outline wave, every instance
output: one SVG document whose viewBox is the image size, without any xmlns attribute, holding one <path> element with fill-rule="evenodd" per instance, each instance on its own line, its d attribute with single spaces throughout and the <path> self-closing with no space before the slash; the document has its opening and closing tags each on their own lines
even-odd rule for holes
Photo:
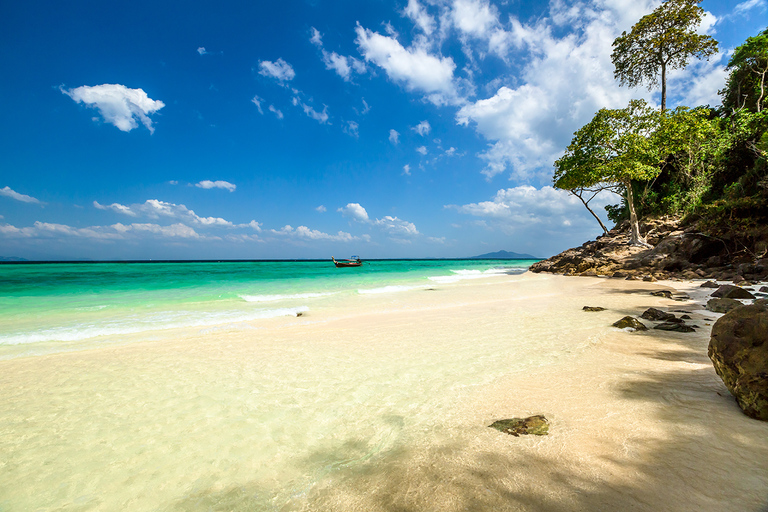
<svg viewBox="0 0 768 512">
<path fill-rule="evenodd" d="M 239 297 L 248 302 L 271 302 L 294 299 L 304 299 L 324 297 L 334 295 L 333 291 L 324 293 L 311 293 L 289 294 L 282 295 L 278 294 L 272 295 L 239 295 Z"/>
<path fill-rule="evenodd" d="M 404 285 L 391 285 L 383 287 L 370 289 L 359 289 L 356 291 L 360 294 L 372 294 L 393 293 L 413 290 L 422 289 L 427 289 L 431 286 L 427 285 L 406 286 Z"/>
<path fill-rule="evenodd" d="M 37 330 L 29 332 L 0 335 L 0 345 L 15 345 L 48 342 L 70 342 L 102 337 L 136 334 L 143 332 L 181 328 L 199 327 L 289 316 L 296 317 L 310 309 L 305 306 L 288 308 L 266 309 L 248 312 L 233 311 L 218 313 L 204 313 L 188 311 L 175 313 L 156 314 L 145 317 L 133 317 L 120 320 L 107 321 L 100 325 L 91 323 Z"/>
<path fill-rule="evenodd" d="M 474 270 L 450 270 L 455 275 L 443 276 L 434 276 L 428 278 L 433 281 L 444 284 L 458 282 L 462 280 L 483 278 L 523 273 L 526 269 L 506 267 L 498 267 L 485 270 L 486 271 Z"/>
</svg>

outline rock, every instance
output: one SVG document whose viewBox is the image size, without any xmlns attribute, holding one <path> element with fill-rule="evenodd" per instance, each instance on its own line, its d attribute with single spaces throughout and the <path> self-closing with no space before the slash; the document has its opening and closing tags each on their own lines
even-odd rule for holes
<svg viewBox="0 0 768 512">
<path fill-rule="evenodd" d="M 744 413 L 753 418 L 768 421 L 768 307 L 764 305 L 749 305 L 734 309 L 719 319 L 713 327 L 708 352 L 717 373 L 734 396 Z"/>
<path fill-rule="evenodd" d="M 720 313 L 726 313 L 730 311 L 735 308 L 742 306 L 743 304 L 737 300 L 728 298 L 713 298 L 708 301 L 706 305 L 706 309 L 713 312 Z"/>
<path fill-rule="evenodd" d="M 754 305 L 759 305 L 768 306 L 768 299 L 760 298 L 762 299 L 755 299 L 753 302 Z"/>
<path fill-rule="evenodd" d="M 685 320 L 693 318 L 690 315 L 686 314 L 683 315 L 682 314 L 680 318 Z"/>
<path fill-rule="evenodd" d="M 633 275 L 629 275 L 626 279 L 631 281 L 638 280 L 638 278 L 637 277 Z"/>
<path fill-rule="evenodd" d="M 753 299 L 755 298 L 753 294 L 746 290 L 737 286 L 731 285 L 721 285 L 716 291 L 711 294 L 712 297 L 737 299 L 741 298 L 748 299 Z"/>
<path fill-rule="evenodd" d="M 700 285 L 702 286 L 699 287 L 704 288 L 719 288 L 720 284 L 719 286 L 716 282 L 710 280 Z"/>
<path fill-rule="evenodd" d="M 642 280 L 645 282 L 656 282 L 657 280 L 654 276 L 648 275 L 647 275 L 642 278 Z"/>
<path fill-rule="evenodd" d="M 489 427 L 510 435 L 517 437 L 520 435 L 548 435 L 549 423 L 543 415 L 536 415 L 525 418 L 515 418 L 499 420 L 492 423 Z"/>
<path fill-rule="evenodd" d="M 598 274 L 594 271 L 596 270 L 588 270 L 581 273 L 580 272 L 580 276 L 587 277 L 597 277 Z"/>
<path fill-rule="evenodd" d="M 656 329 L 668 331 L 685 332 L 696 332 L 692 327 L 679 322 L 668 321 L 658 324 L 653 328 Z"/>
<path fill-rule="evenodd" d="M 744 282 L 745 280 L 745 278 L 744 277 L 740 275 L 736 275 L 732 280 L 732 281 L 734 284 L 738 284 Z"/>
<path fill-rule="evenodd" d="M 664 312 L 655 308 L 648 308 L 640 317 L 647 320 L 658 321 L 665 321 L 676 318 L 674 314 Z"/>
<path fill-rule="evenodd" d="M 768 286 L 763 286 L 758 290 L 761 292 L 768 292 Z"/>
<path fill-rule="evenodd" d="M 620 329 L 631 328 L 640 331 L 644 331 L 648 330 L 646 326 L 641 322 L 633 317 L 629 316 L 626 316 L 611 325 Z"/>
<path fill-rule="evenodd" d="M 606 310 L 606 308 L 601 307 L 585 306 L 581 309 L 584 311 L 593 312 L 597 312 Z"/>
<path fill-rule="evenodd" d="M 620 271 L 617 271 L 612 274 L 613 279 L 614 278 L 624 278 L 628 277 L 628 274 L 624 272 Z"/>
<path fill-rule="evenodd" d="M 660 297 L 671 298 L 672 296 L 672 292 L 668 290 L 659 290 L 650 293 L 651 295 Z"/>
</svg>

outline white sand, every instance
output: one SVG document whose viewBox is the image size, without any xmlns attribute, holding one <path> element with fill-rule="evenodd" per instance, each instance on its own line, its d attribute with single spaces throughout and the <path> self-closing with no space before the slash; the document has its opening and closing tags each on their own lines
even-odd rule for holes
<svg viewBox="0 0 768 512">
<path fill-rule="evenodd" d="M 713 315 L 689 303 L 649 296 L 648 290 L 666 285 L 697 291 L 698 283 L 650 283 L 526 274 L 360 298 L 356 302 L 295 318 L 197 331 L 158 333 L 157 341 L 0 362 L 0 510 L 256 510 L 457 511 L 461 510 L 588 511 L 765 511 L 768 506 L 768 424 L 743 416 L 705 356 Z M 625 314 L 637 315 L 650 306 L 666 309 L 688 309 L 701 329 L 697 333 L 627 333 L 609 326 Z M 486 427 L 495 419 L 543 413 L 550 421 L 550 435 L 514 438 Z M 608 307 L 603 313 L 581 312 L 583 305 Z"/>
</svg>

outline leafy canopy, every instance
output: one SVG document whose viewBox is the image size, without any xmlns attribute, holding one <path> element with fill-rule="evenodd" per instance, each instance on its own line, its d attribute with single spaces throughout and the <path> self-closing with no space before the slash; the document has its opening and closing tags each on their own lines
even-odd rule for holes
<svg viewBox="0 0 768 512">
<path fill-rule="evenodd" d="M 717 43 L 712 37 L 695 33 L 694 30 L 701 22 L 704 12 L 698 5 L 702 0 L 667 0 L 650 14 L 642 17 L 632 28 L 628 35 L 625 30 L 613 43 L 612 61 L 615 67 L 615 77 L 621 84 L 633 87 L 643 84 L 650 90 L 662 83 L 661 110 L 666 109 L 666 70 L 685 67 L 691 57 L 707 58 L 717 52 Z"/>
<path fill-rule="evenodd" d="M 762 111 L 762 101 L 765 96 L 765 80 L 768 73 L 768 29 L 758 35 L 749 38 L 741 45 L 735 49 L 727 67 L 731 72 L 729 76 L 726 88 L 721 92 L 724 96 L 722 105 L 735 109 L 746 107 L 758 112 Z"/>
</svg>

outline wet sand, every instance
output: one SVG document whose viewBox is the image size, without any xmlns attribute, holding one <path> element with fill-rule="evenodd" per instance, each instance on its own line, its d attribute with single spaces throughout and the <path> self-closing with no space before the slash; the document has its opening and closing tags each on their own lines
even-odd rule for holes
<svg viewBox="0 0 768 512">
<path fill-rule="evenodd" d="M 158 333 L 158 340 L 0 362 L 0 510 L 106 510 L 575 511 L 768 511 L 768 424 L 744 416 L 714 371 L 706 352 L 713 315 L 696 304 L 650 296 L 649 290 L 670 286 L 696 294 L 700 283 L 649 283 L 526 274 L 362 299 L 345 307 L 247 326 L 223 326 L 218 329 Z M 609 327 L 625 314 L 638 315 L 648 307 L 688 310 L 700 329 L 695 333 L 629 333 Z M 550 435 L 511 437 L 486 427 L 495 419 L 543 414 L 550 420 Z M 608 307 L 604 312 L 581 312 L 583 305 Z"/>
</svg>

